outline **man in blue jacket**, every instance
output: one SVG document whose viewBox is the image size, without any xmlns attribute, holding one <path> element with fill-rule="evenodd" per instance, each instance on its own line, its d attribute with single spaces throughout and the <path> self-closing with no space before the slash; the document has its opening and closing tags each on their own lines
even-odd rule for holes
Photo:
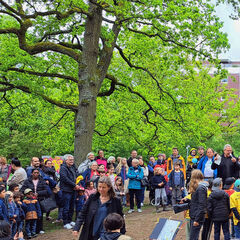
<svg viewBox="0 0 240 240">
<path fill-rule="evenodd" d="M 72 220 L 73 215 L 74 211 L 75 194 L 75 190 L 79 190 L 80 188 L 81 187 L 76 184 L 76 179 L 78 175 L 77 169 L 74 163 L 74 158 L 71 154 L 67 154 L 63 156 L 64 161 L 62 165 L 61 164 L 60 173 L 60 189 L 62 190 L 63 208 L 63 218 L 64 228 L 69 229 L 71 229 L 75 224 Z"/>
</svg>

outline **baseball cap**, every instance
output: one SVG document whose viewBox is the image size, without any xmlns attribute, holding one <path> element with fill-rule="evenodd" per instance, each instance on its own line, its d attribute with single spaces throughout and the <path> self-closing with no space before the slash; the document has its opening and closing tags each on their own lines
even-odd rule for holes
<svg viewBox="0 0 240 240">
<path fill-rule="evenodd" d="M 224 189 L 226 189 L 226 190 L 230 188 L 235 181 L 235 178 L 233 177 L 229 177 L 225 179 Z"/>
<path fill-rule="evenodd" d="M 24 193 L 25 195 L 31 192 L 34 192 L 29 188 L 28 188 L 24 190 Z"/>
<path fill-rule="evenodd" d="M 212 190 L 218 190 L 222 183 L 222 179 L 221 178 L 217 178 L 213 180 Z"/>
</svg>

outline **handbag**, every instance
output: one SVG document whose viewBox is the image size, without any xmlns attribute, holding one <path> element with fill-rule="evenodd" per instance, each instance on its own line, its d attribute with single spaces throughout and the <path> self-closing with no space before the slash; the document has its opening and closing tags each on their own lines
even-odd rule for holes
<svg viewBox="0 0 240 240">
<path fill-rule="evenodd" d="M 46 198 L 40 201 L 40 204 L 42 211 L 46 213 L 51 211 L 57 208 L 57 205 L 55 199 L 54 199 L 50 197 L 48 198 Z"/>
<path fill-rule="evenodd" d="M 173 206 L 174 213 L 176 214 L 183 211 L 188 210 L 190 208 L 189 203 L 184 203 L 182 204 L 177 204 Z"/>
<path fill-rule="evenodd" d="M 147 177 L 143 177 L 143 179 L 141 179 L 141 186 L 144 187 L 148 186 L 149 184 L 148 178 Z"/>
</svg>

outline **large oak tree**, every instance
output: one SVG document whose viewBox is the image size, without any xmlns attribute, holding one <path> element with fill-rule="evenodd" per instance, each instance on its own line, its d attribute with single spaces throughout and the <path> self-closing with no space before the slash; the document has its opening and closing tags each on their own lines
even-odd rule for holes
<svg viewBox="0 0 240 240">
<path fill-rule="evenodd" d="M 176 55 L 193 59 L 203 57 L 210 60 L 219 54 L 222 48 L 227 47 L 226 35 L 220 32 L 222 26 L 215 14 L 211 1 L 177 0 L 160 1 L 156 0 L 111 0 L 101 1 L 93 0 L 87 1 L 71 0 L 42 1 L 28 0 L 5 1 L 0 0 L 0 22 L 1 46 L 0 68 L 1 72 L 0 91 L 5 93 L 16 89 L 27 94 L 33 94 L 50 103 L 74 113 L 75 131 L 74 153 L 78 162 L 83 160 L 92 147 L 92 138 L 95 126 L 97 97 L 110 96 L 118 86 L 141 97 L 133 88 L 134 84 L 129 73 L 127 83 L 125 75 L 123 82 L 118 73 L 118 66 L 110 64 L 115 56 L 120 57 L 132 71 L 138 71 L 152 79 L 154 88 L 159 90 L 160 98 L 167 95 L 174 103 L 176 99 L 158 77 L 159 69 L 155 69 L 146 64 L 145 54 L 140 55 L 145 49 L 146 38 L 158 40 L 158 48 L 163 47 Z M 144 115 L 149 122 L 148 114 L 160 115 L 158 111 L 147 101 L 144 101 L 148 108 Z M 142 46 L 135 49 L 132 43 L 142 38 L 145 39 Z M 128 41 L 130 37 L 132 41 Z"/>
</svg>

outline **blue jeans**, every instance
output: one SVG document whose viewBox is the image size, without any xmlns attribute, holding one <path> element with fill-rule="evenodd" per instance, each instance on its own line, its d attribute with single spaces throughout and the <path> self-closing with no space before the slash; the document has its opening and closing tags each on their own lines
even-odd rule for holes
<svg viewBox="0 0 240 240">
<path fill-rule="evenodd" d="M 142 187 L 141 189 L 141 193 L 140 202 L 143 203 L 144 201 L 144 199 L 145 187 Z"/>
<path fill-rule="evenodd" d="M 234 225 L 235 237 L 236 238 L 240 238 L 240 224 L 239 221 L 237 225 Z"/>
<path fill-rule="evenodd" d="M 74 213 L 75 199 L 75 192 L 70 193 L 66 192 L 64 192 L 62 193 L 63 205 L 63 212 L 62 214 L 64 226 L 65 225 L 69 223 L 72 222 L 72 218 Z"/>
<path fill-rule="evenodd" d="M 57 220 L 62 220 L 63 218 L 63 207 L 59 207 L 58 210 L 58 216 Z"/>
<path fill-rule="evenodd" d="M 14 237 L 17 232 L 17 223 L 13 223 L 12 221 L 11 226 L 11 235 L 13 239 Z"/>
<path fill-rule="evenodd" d="M 214 240 L 220 240 L 220 235 L 221 227 L 222 225 L 222 229 L 224 234 L 224 240 L 230 240 L 229 222 L 229 220 L 228 220 L 224 222 L 214 222 Z"/>
<path fill-rule="evenodd" d="M 26 220 L 25 223 L 25 228 L 27 236 L 30 237 L 31 235 L 35 235 L 36 233 L 37 220 Z"/>
</svg>

